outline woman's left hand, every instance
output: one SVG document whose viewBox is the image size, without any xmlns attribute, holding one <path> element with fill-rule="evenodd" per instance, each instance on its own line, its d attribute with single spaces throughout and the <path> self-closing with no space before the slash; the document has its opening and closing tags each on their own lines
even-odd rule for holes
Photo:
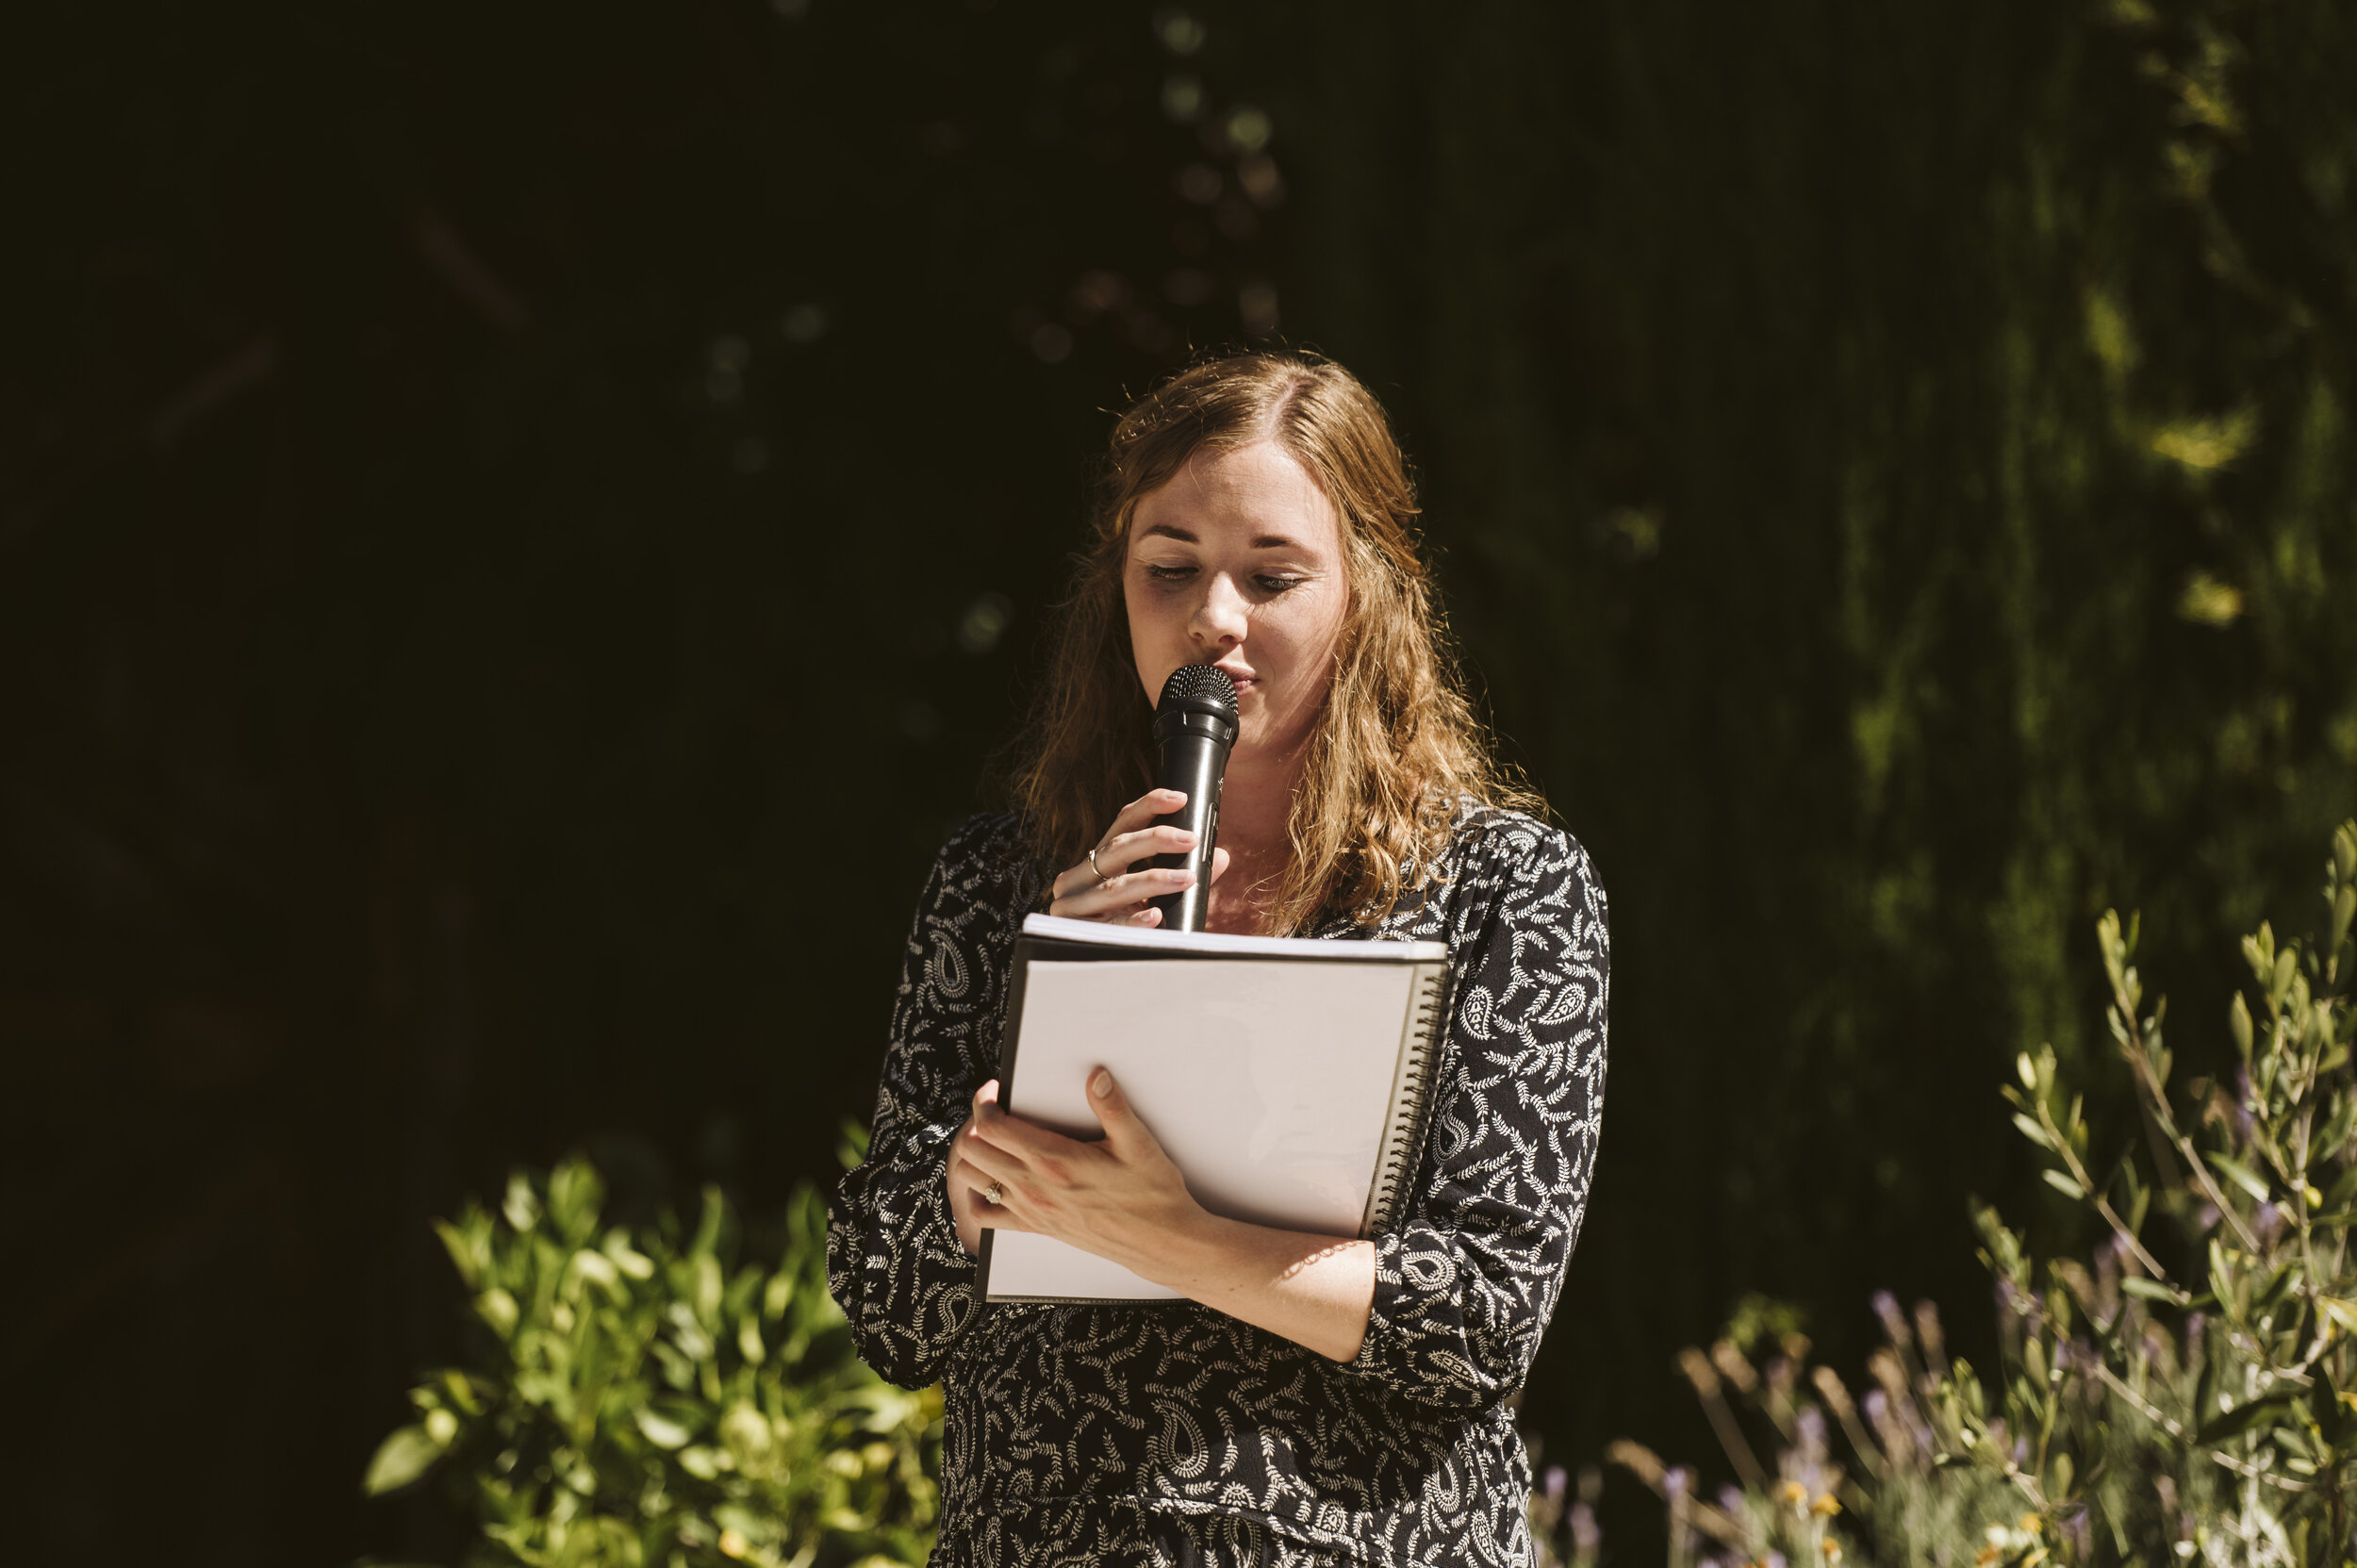
<svg viewBox="0 0 2357 1568">
<path fill-rule="evenodd" d="M 1000 1187 L 1000 1201 L 979 1211 L 984 1225 L 1040 1233 L 1121 1264 L 1152 1280 L 1155 1259 L 1174 1234 L 1205 1216 L 1178 1169 L 1131 1107 L 1109 1070 L 1098 1066 L 1090 1076 L 1088 1102 L 1106 1136 L 1094 1143 L 1065 1137 L 999 1108 L 995 1080 L 975 1094 L 973 1118 L 964 1135 L 963 1163 Z"/>
</svg>

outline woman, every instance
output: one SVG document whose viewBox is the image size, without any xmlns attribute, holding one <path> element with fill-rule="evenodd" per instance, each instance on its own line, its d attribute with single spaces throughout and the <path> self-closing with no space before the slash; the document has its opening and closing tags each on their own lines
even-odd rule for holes
<svg viewBox="0 0 2357 1568">
<path fill-rule="evenodd" d="M 1344 370 L 1316 358 L 1263 352 L 1197 365 L 1143 399 L 1116 426 L 1102 502 L 1019 776 L 1019 813 L 973 819 L 946 845 L 924 889 L 906 955 L 867 1160 L 841 1183 L 830 1233 L 831 1284 L 870 1364 L 898 1384 L 947 1383 L 940 1563 L 1527 1562 L 1529 1471 L 1509 1411 L 1555 1304 L 1590 1190 L 1604 1079 L 1607 956 L 1605 897 L 1580 847 L 1520 808 L 1533 802 L 1501 778 L 1443 654 L 1404 464 L 1376 401 Z M 1188 842 L 1152 820 L 1179 801 L 1144 784 L 1150 708 L 1171 669 L 1200 661 L 1227 669 L 1238 687 L 1241 731 L 1227 769 L 1210 906 L 1211 930 L 1313 936 L 1443 939 L 1452 949 L 1456 999 L 1414 1202 L 1374 1240 L 1289 1233 L 1206 1213 L 1102 1068 L 1087 1085 L 1107 1137 L 1074 1143 L 998 1109 L 995 1083 L 1012 944 L 1029 912 L 1151 926 L 1155 898 L 1188 876 L 1144 864 Z M 983 1226 L 1041 1231 L 1114 1261 L 1190 1299 L 1170 1307 L 980 1306 L 974 1257 Z"/>
</svg>

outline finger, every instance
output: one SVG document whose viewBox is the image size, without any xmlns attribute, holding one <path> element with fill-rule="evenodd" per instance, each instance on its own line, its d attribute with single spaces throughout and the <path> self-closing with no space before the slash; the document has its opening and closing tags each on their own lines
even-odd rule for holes
<svg viewBox="0 0 2357 1568">
<path fill-rule="evenodd" d="M 974 1137 L 968 1141 L 982 1147 L 993 1148 L 1019 1162 L 1034 1175 L 1082 1154 L 1087 1146 L 1080 1140 L 1072 1139 L 1010 1113 L 996 1110 L 987 1119 L 977 1123 Z"/>
<path fill-rule="evenodd" d="M 965 1163 L 970 1172 L 977 1173 L 974 1184 L 978 1192 L 996 1181 L 1006 1191 L 1020 1187 L 1030 1175 L 1028 1168 L 1020 1159 L 1008 1151 L 980 1140 L 969 1141 L 965 1153 Z"/>
<path fill-rule="evenodd" d="M 1129 911 L 1147 900 L 1181 890 L 1196 880 L 1191 867 L 1148 867 L 1112 878 L 1107 883 L 1055 899 L 1048 913 L 1067 917 L 1100 917 L 1120 911 Z"/>
<path fill-rule="evenodd" d="M 1162 920 L 1162 912 L 1158 907 L 1149 906 L 1127 916 L 1126 921 L 1129 926 L 1151 929 L 1160 925 Z"/>
<path fill-rule="evenodd" d="M 1195 846 L 1198 834 L 1174 825 L 1159 824 L 1112 837 L 1096 853 L 1097 865 L 1105 869 L 1109 875 L 1134 867 L 1138 862 L 1153 855 L 1185 853 Z"/>
<path fill-rule="evenodd" d="M 1211 882 L 1215 883 L 1228 868 L 1231 858 L 1228 850 L 1215 848 L 1213 851 L 1211 874 Z"/>
<path fill-rule="evenodd" d="M 1155 817 L 1171 814 L 1184 805 L 1187 798 L 1183 791 L 1158 786 L 1122 807 L 1108 829 L 1107 837 L 1136 831 L 1147 825 Z"/>
<path fill-rule="evenodd" d="M 1127 1155 L 1159 1146 L 1132 1108 L 1115 1078 L 1107 1067 L 1099 1066 L 1091 1075 L 1087 1083 L 1089 1107 L 1106 1134 L 1105 1143 L 1117 1155 Z"/>
</svg>

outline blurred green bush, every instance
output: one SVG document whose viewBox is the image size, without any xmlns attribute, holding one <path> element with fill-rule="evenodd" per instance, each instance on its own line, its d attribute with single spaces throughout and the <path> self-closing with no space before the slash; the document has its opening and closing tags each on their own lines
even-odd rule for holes
<svg viewBox="0 0 2357 1568">
<path fill-rule="evenodd" d="M 2349 1241 L 2357 1208 L 2357 1013 L 2348 995 L 2357 958 L 2357 822 L 2334 834 L 2323 893 L 2329 916 L 2319 940 L 2279 943 L 2267 924 L 2241 944 L 2253 984 L 2228 1011 L 2236 1065 L 2230 1080 L 2196 1080 L 2172 1102 L 2161 1001 L 2149 1010 L 2134 957 L 2137 930 L 2107 913 L 2098 926 L 2111 996 L 2107 1024 L 2132 1076 L 2140 1125 L 2117 1133 L 2108 1162 L 2098 1161 L 2080 1097 L 2059 1081 L 2053 1052 L 2025 1053 L 2006 1092 L 2018 1129 L 2051 1160 L 2045 1181 L 2082 1210 L 2099 1242 L 2087 1256 L 2035 1263 L 1989 1207 L 1975 1214 L 1996 1285 L 2002 1350 L 1992 1376 L 1946 1356 L 1938 1314 L 1925 1302 L 1909 1320 L 1887 1294 L 1875 1298 L 1887 1343 L 1868 1362 L 1872 1388 L 1856 1400 L 1830 1367 L 1804 1372 L 1807 1342 L 1791 1333 L 1758 1369 L 1731 1338 L 1682 1359 L 1740 1482 L 1708 1501 L 1695 1494 L 1692 1473 L 1624 1443 L 1611 1456 L 1654 1489 L 1669 1509 L 1672 1562 L 1763 1560 L 2009 1565 L 2196 1562 L 2298 1567 L 2350 1561 L 2357 1517 L 2357 1264 Z M 1568 1530 L 1559 1483 L 1542 1492 L 1536 1524 L 1577 1562 L 1596 1560 L 1594 1530 Z M 1751 1433 L 1766 1431 L 1773 1464 L 1757 1459 Z"/>
<path fill-rule="evenodd" d="M 603 1181 L 586 1160 L 571 1158 L 543 1176 L 516 1173 L 496 1213 L 474 1203 L 438 1230 L 468 1290 L 481 1329 L 467 1364 L 435 1371 L 410 1392 L 418 1418 L 387 1437 L 362 1483 L 371 1494 L 398 1491 L 436 1473 L 480 1532 L 466 1560 L 479 1568 L 711 1568 L 733 1561 L 784 1568 L 923 1562 L 932 1541 L 941 1425 L 939 1390 L 911 1394 L 883 1383 L 861 1362 L 825 1281 L 825 1199 L 807 1183 L 789 1201 L 776 1261 L 750 1260 L 731 1205 L 711 1186 L 692 1235 L 668 1212 L 647 1229 L 602 1224 Z"/>
</svg>

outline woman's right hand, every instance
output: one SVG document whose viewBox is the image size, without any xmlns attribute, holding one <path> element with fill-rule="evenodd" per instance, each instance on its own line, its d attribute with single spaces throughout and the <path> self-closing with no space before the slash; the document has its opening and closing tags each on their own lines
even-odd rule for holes
<svg viewBox="0 0 2357 1568">
<path fill-rule="evenodd" d="M 1054 897 L 1047 912 L 1052 916 L 1145 927 L 1159 925 L 1162 914 L 1146 900 L 1179 891 L 1195 880 L 1192 868 L 1144 867 L 1140 863 L 1153 856 L 1184 853 L 1194 848 L 1197 835 L 1171 825 L 1155 826 L 1155 819 L 1178 811 L 1187 801 L 1184 792 L 1158 787 L 1123 807 L 1092 855 L 1057 875 L 1051 888 Z M 1227 850 L 1214 848 L 1211 879 L 1216 882 L 1229 864 Z"/>
</svg>

